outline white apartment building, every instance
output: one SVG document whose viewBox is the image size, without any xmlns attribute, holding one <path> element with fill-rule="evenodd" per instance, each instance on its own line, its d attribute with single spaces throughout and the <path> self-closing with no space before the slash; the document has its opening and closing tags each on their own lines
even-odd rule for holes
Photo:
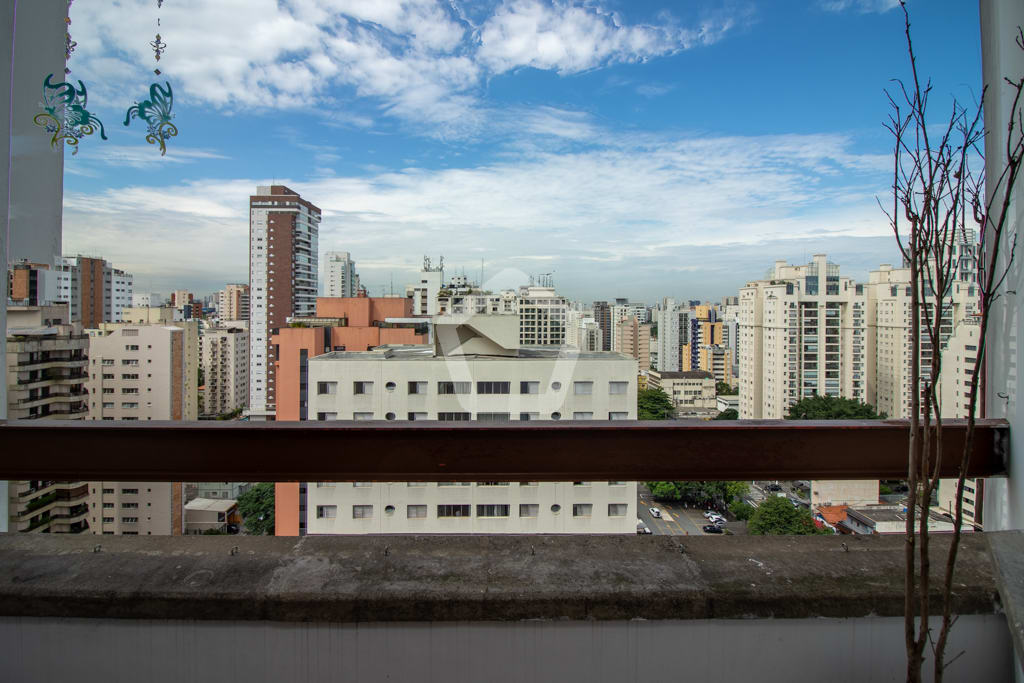
<svg viewBox="0 0 1024 683">
<path fill-rule="evenodd" d="M 519 345 L 559 346 L 566 344 L 566 325 L 569 305 L 567 300 L 556 293 L 554 287 L 534 286 L 522 286 L 519 291 L 519 308 L 520 320 Z"/>
<path fill-rule="evenodd" d="M 328 251 L 325 255 L 325 291 L 327 297 L 337 297 L 352 298 L 357 296 L 360 288 L 359 278 L 349 252 L 337 251 Z"/>
<path fill-rule="evenodd" d="M 437 325 L 435 346 L 383 347 L 367 352 L 333 352 L 309 359 L 310 415 L 322 420 L 423 420 L 501 422 L 528 420 L 585 420 L 636 419 L 636 360 L 611 352 L 588 353 L 563 349 L 517 348 L 515 319 L 505 316 L 477 316 Z M 308 534 L 399 533 L 636 533 L 636 482 L 502 483 L 310 483 L 307 487 Z"/>
<path fill-rule="evenodd" d="M 190 398 L 195 396 L 196 380 L 186 373 L 186 329 L 169 325 L 121 325 L 108 329 L 89 329 L 89 420 L 170 420 L 197 419 L 188 415 Z"/>
<path fill-rule="evenodd" d="M 671 298 L 664 298 L 657 308 L 656 312 L 657 328 L 657 343 L 656 368 L 660 371 L 679 371 L 681 367 L 681 345 L 689 340 L 690 330 L 690 312 L 688 307 L 684 307 Z"/>
<path fill-rule="evenodd" d="M 284 185 L 258 186 L 249 203 L 250 233 L 249 253 L 250 257 L 250 326 L 249 417 L 253 420 L 272 419 L 275 412 L 274 360 L 270 343 L 272 330 L 286 325 L 290 316 L 314 316 L 318 284 L 318 233 L 321 216 L 321 210 Z"/>
<path fill-rule="evenodd" d="M 89 485 L 89 530 L 96 535 L 181 535 L 183 529 L 182 502 L 182 484 L 175 482 L 113 482 L 91 481 Z"/>
<path fill-rule="evenodd" d="M 24 419 L 83 419 L 87 416 L 86 368 L 88 361 L 88 339 L 82 332 L 80 326 L 68 323 L 68 307 L 65 303 L 40 306 L 9 306 L 7 310 L 6 351 L 7 418 L 11 420 Z"/>
<path fill-rule="evenodd" d="M 518 313 L 518 298 L 514 290 L 506 290 L 496 293 L 488 293 L 477 291 L 459 293 L 444 289 L 438 299 L 438 310 L 440 315 L 514 315 Z"/>
<path fill-rule="evenodd" d="M 710 419 L 718 414 L 717 398 L 714 374 L 701 370 L 692 370 L 676 372 L 651 370 L 648 374 L 648 383 L 651 388 L 661 389 L 671 399 L 677 418 L 697 418 Z"/>
<path fill-rule="evenodd" d="M 839 396 L 869 402 L 866 351 L 868 333 L 867 298 L 864 287 L 839 274 L 839 266 L 828 262 L 826 255 L 814 255 L 812 263 L 802 266 L 791 266 L 782 261 L 776 261 L 771 279 L 748 283 L 740 292 L 740 419 L 783 419 L 790 406 L 805 397 L 816 395 Z"/>
<path fill-rule="evenodd" d="M 247 329 L 235 327 L 218 327 L 205 330 L 202 341 L 202 365 L 205 384 L 204 397 L 204 413 L 210 415 L 221 415 L 232 412 L 245 406 L 248 398 L 248 372 L 249 334 Z"/>
<path fill-rule="evenodd" d="M 436 267 L 432 266 L 429 258 L 425 258 L 423 268 L 419 274 L 417 283 L 406 286 L 406 296 L 412 299 L 413 304 L 412 311 L 413 316 L 431 316 L 436 315 L 440 312 L 439 305 L 439 296 L 442 288 L 443 272 L 443 257 L 440 265 Z"/>
<path fill-rule="evenodd" d="M 79 256 L 63 257 L 56 269 L 57 288 L 56 301 L 69 302 L 71 322 L 80 322 L 86 327 L 93 327 L 99 322 L 120 322 L 122 310 L 132 305 L 133 293 L 133 275 L 116 268 L 101 258 Z"/>
</svg>

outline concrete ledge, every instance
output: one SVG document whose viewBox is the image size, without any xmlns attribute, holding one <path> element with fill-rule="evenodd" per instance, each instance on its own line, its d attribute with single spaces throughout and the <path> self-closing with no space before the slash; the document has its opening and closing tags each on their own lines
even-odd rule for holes
<svg viewBox="0 0 1024 683">
<path fill-rule="evenodd" d="M 306 537 L 299 539 L 264 537 L 133 537 L 0 534 L 0 616 L 337 622 L 798 618 L 902 615 L 903 539 L 898 537 L 680 537 L 470 536 Z M 1000 611 L 991 553 L 984 533 L 964 536 L 956 580 L 958 614 L 992 614 Z M 936 537 L 932 541 L 934 567 L 943 567 L 948 538 Z"/>
</svg>

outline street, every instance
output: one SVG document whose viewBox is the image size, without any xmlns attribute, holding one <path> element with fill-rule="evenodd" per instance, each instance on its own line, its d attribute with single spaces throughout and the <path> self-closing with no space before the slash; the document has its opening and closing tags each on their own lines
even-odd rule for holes
<svg viewBox="0 0 1024 683">
<path fill-rule="evenodd" d="M 641 483 L 638 487 L 638 516 L 651 530 L 654 534 L 671 535 L 705 535 L 700 526 L 707 523 L 703 517 L 703 511 L 699 509 L 684 509 L 681 505 L 653 501 L 649 490 Z M 654 518 L 648 509 L 652 507 L 658 507 L 662 512 L 662 518 Z"/>
</svg>

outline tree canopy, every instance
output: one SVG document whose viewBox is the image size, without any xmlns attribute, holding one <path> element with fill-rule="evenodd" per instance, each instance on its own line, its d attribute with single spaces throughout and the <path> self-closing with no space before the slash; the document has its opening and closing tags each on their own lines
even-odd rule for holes
<svg viewBox="0 0 1024 683">
<path fill-rule="evenodd" d="M 736 420 L 739 418 L 738 411 L 732 407 L 721 412 L 713 419 L 716 420 Z"/>
<path fill-rule="evenodd" d="M 779 496 L 770 496 L 761 502 L 758 508 L 752 512 L 748 525 L 748 532 L 753 535 L 812 535 L 826 532 L 818 529 L 809 510 L 795 507 L 787 498 Z"/>
<path fill-rule="evenodd" d="M 817 395 L 805 398 L 790 406 L 786 419 L 795 420 L 842 420 L 865 419 L 884 419 L 886 414 L 877 414 L 873 406 L 854 399 Z"/>
<path fill-rule="evenodd" d="M 274 483 L 264 482 L 255 485 L 237 498 L 238 510 L 242 517 L 246 529 L 253 535 L 273 535 L 275 528 L 274 511 L 275 513 Z"/>
<path fill-rule="evenodd" d="M 746 482 L 736 481 L 685 481 L 681 482 L 664 481 L 660 482 L 646 482 L 655 500 L 680 501 L 699 506 L 706 506 L 718 502 L 727 504 L 736 499 L 740 499 L 749 492 L 749 486 Z"/>
<path fill-rule="evenodd" d="M 739 391 L 739 387 L 732 387 L 726 382 L 722 381 L 718 381 L 716 384 L 716 395 L 738 395 Z"/>
<path fill-rule="evenodd" d="M 638 392 L 637 403 L 637 412 L 639 420 L 663 420 L 675 418 L 675 411 L 670 397 L 659 388 L 648 388 Z"/>
</svg>

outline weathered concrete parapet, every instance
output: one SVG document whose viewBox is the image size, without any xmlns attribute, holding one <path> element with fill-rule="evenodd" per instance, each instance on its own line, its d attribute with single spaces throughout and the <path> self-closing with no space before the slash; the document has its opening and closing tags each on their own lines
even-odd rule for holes
<svg viewBox="0 0 1024 683">
<path fill-rule="evenodd" d="M 266 537 L 133 537 L 0 534 L 0 616 L 354 622 L 786 618 L 900 616 L 903 604 L 903 539 L 898 537 L 661 537 L 491 536 L 311 537 L 296 539 Z M 993 614 L 1000 609 L 989 545 L 983 533 L 963 537 L 956 580 L 959 614 Z M 948 538 L 932 537 L 933 567 L 943 567 Z"/>
</svg>

